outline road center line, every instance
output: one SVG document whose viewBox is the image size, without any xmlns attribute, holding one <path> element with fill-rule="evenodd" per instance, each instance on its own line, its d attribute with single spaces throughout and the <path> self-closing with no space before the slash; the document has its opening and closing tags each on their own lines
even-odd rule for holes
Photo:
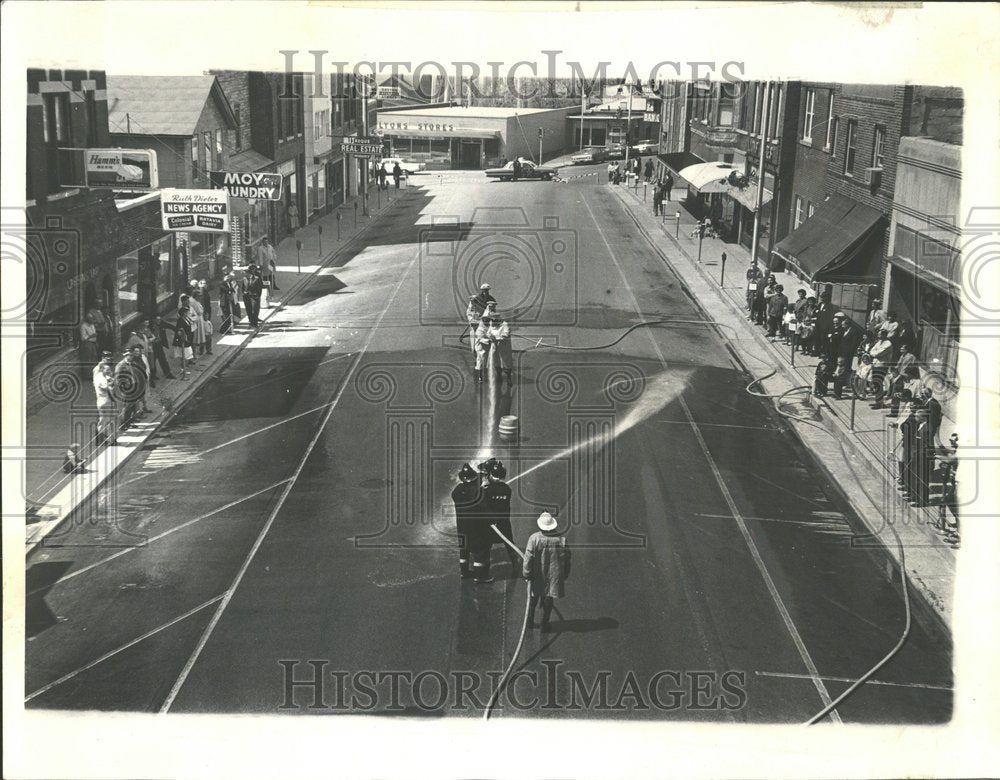
<svg viewBox="0 0 1000 780">
<path fill-rule="evenodd" d="M 342 382 L 334 398 L 329 402 L 327 411 L 278 501 L 260 532 L 231 586 L 224 595 L 211 620 L 160 709 L 161 714 L 167 714 L 227 607 L 299 477 L 314 448 L 318 442 L 336 407 L 350 383 L 351 379 L 374 338 L 385 315 L 391 309 L 400 290 L 420 255 L 418 247 L 396 286 Z"/>
<path fill-rule="evenodd" d="M 678 399 L 723 497 L 732 514 L 775 605 L 824 705 L 829 706 L 832 700 L 780 594 L 764 563 L 761 555 L 710 451 L 682 393 Z M 625 284 L 625 288 L 632 300 L 635 311 L 641 316 L 642 312 L 634 293 L 611 245 L 585 197 L 582 201 L 595 225 L 608 253 Z M 650 340 L 665 370 L 668 368 L 667 362 L 652 333 L 647 329 Z M 838 723 L 842 722 L 836 710 L 830 713 L 831 719 Z M 640 234 L 653 246 L 644 232 L 640 230 Z"/>
</svg>

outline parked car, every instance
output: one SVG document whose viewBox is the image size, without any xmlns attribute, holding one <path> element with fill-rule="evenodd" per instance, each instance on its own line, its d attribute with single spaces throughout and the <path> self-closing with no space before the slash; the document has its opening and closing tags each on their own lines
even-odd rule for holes
<svg viewBox="0 0 1000 780">
<path fill-rule="evenodd" d="M 595 147 L 587 147 L 572 156 L 571 159 L 574 164 L 580 164 L 601 162 L 608 159 L 608 151 L 603 147 Z"/>
<path fill-rule="evenodd" d="M 608 156 L 608 159 L 623 159 L 625 156 L 625 145 L 621 143 L 609 143 L 606 148 Z"/>
<path fill-rule="evenodd" d="M 527 179 L 535 179 L 550 180 L 557 174 L 558 168 L 547 166 L 539 166 L 532 162 L 525 160 L 521 160 L 521 169 L 520 178 Z M 513 169 L 514 163 L 511 161 L 502 167 L 486 169 L 485 176 L 492 178 L 496 178 L 502 181 L 509 181 L 513 179 Z"/>
<path fill-rule="evenodd" d="M 393 171 L 394 165 L 398 163 L 404 174 L 409 175 L 424 170 L 424 163 L 408 162 L 398 157 L 389 157 L 380 160 L 379 165 L 384 169 L 387 174 L 391 176 Z"/>
<path fill-rule="evenodd" d="M 633 146 L 633 151 L 637 154 L 645 155 L 658 153 L 658 143 L 651 140 L 643 140 L 635 143 Z"/>
</svg>

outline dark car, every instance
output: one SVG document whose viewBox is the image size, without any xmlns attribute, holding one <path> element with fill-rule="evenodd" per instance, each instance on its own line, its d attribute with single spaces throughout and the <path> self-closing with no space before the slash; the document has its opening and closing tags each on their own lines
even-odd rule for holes
<svg viewBox="0 0 1000 780">
<path fill-rule="evenodd" d="M 546 166 L 539 166 L 532 162 L 526 160 L 522 160 L 519 178 L 526 179 L 535 179 L 550 180 L 558 173 L 558 168 Z M 484 172 L 487 177 L 494 178 L 504 181 L 509 181 L 513 179 L 513 172 L 514 162 L 512 161 L 501 167 L 488 169 Z"/>
</svg>

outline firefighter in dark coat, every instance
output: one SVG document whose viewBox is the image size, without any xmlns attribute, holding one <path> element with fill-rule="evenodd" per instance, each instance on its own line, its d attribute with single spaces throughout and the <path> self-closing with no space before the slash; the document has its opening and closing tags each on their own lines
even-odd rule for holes
<svg viewBox="0 0 1000 780">
<path fill-rule="evenodd" d="M 476 514 L 481 498 L 481 488 L 479 474 L 466 462 L 462 467 L 458 475 L 460 482 L 452 492 L 452 499 L 454 504 L 459 547 L 459 560 L 462 579 L 472 577 L 472 572 L 470 561 L 470 555 L 473 534 L 477 531 L 473 527 L 477 518 Z"/>
<path fill-rule="evenodd" d="M 495 525 L 498 532 L 514 543 L 510 517 L 512 491 L 505 481 L 507 474 L 505 466 L 499 461 L 494 461 L 487 470 L 483 496 L 484 510 L 490 525 Z M 511 578 L 517 577 L 520 569 L 520 558 L 513 548 L 501 539 L 499 535 L 493 533 L 491 545 L 502 544 L 506 551 L 512 567 Z"/>
</svg>

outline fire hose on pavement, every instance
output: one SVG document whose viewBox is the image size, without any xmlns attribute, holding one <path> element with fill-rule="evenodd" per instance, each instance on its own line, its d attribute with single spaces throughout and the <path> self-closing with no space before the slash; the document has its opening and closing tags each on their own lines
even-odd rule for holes
<svg viewBox="0 0 1000 780">
<path fill-rule="evenodd" d="M 887 525 L 892 532 L 899 551 L 899 567 L 905 618 L 904 628 L 897 642 L 889 652 L 838 696 L 803 725 L 815 725 L 835 710 L 897 654 L 909 637 L 912 622 L 910 598 L 906 574 L 905 549 L 899 534 L 891 523 Z M 616 339 L 607 344 L 579 347 L 546 344 L 518 334 L 511 335 L 533 343 L 521 352 L 542 348 L 570 351 L 599 351 L 608 349 L 620 343 L 631 333 L 639 328 L 659 326 L 698 325 L 721 329 L 725 328 L 735 331 L 732 325 L 709 320 L 673 319 L 658 319 L 640 322 L 629 327 Z M 755 378 L 746 385 L 745 391 L 754 397 L 772 399 L 777 413 L 783 417 L 815 428 L 836 439 L 843 459 L 851 472 L 856 476 L 843 442 L 814 420 L 785 411 L 781 403 L 786 397 L 795 393 L 812 393 L 812 387 L 807 385 L 796 386 L 776 395 L 755 391 L 753 387 L 775 375 L 779 369 L 775 368 L 768 373 Z M 510 663 L 489 701 L 484 714 L 484 720 L 488 719 L 491 711 L 513 668 L 520 653 L 526 632 L 530 603 L 530 590 L 529 586 L 524 619 L 520 638 Z M 523 558 L 524 554 L 509 540 L 498 531 L 495 526 L 491 526 L 503 540 Z M 869 494 L 860 481 L 856 479 L 858 485 L 872 504 L 877 506 L 878 502 Z M 771 365 L 750 352 L 744 352 L 760 362 Z M 467 330 L 459 340 L 469 337 Z"/>
</svg>

